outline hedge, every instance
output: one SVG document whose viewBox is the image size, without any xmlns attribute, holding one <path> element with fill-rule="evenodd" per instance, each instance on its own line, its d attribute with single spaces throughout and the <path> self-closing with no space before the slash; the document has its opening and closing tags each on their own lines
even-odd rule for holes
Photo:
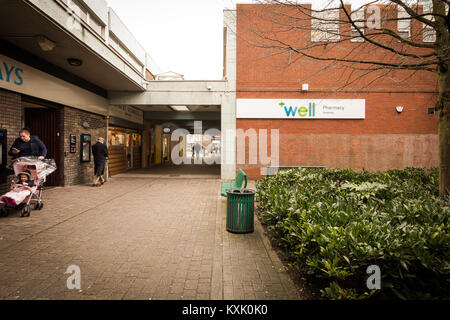
<svg viewBox="0 0 450 320">
<path fill-rule="evenodd" d="M 358 172 L 348 169 L 291 169 L 257 181 L 258 215 L 272 237 L 280 246 L 290 263 L 298 272 L 325 280 L 327 284 L 321 291 L 324 297 L 330 299 L 398 298 L 405 299 L 448 299 L 450 242 L 449 226 L 450 198 L 439 197 L 437 169 L 406 168 L 405 170 L 390 170 L 383 172 Z M 369 290 L 366 284 L 368 277 L 367 268 L 372 265 L 379 266 L 381 273 L 381 290 Z"/>
</svg>

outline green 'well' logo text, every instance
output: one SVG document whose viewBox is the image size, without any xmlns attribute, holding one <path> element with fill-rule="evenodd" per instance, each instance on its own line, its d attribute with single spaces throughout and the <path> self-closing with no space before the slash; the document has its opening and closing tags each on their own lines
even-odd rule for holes
<svg viewBox="0 0 450 320">
<path fill-rule="evenodd" d="M 287 117 L 293 117 L 297 116 L 302 117 L 315 117 L 315 103 L 309 103 L 309 107 L 303 106 L 290 106 L 288 107 L 282 100 L 279 104 L 279 106 L 283 108 L 285 112 Z"/>
</svg>

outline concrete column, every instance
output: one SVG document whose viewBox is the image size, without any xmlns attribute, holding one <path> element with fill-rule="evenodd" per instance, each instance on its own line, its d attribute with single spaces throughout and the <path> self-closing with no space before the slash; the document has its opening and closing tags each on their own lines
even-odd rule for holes
<svg viewBox="0 0 450 320">
<path fill-rule="evenodd" d="M 146 158 L 147 148 L 146 143 L 147 145 L 148 136 L 147 131 L 147 127 L 148 126 L 144 125 L 144 128 L 142 132 L 141 141 L 141 168 L 147 168 Z M 145 124 L 145 121 L 144 123 Z"/>
<path fill-rule="evenodd" d="M 225 68 L 226 72 L 225 77 L 226 82 L 225 91 L 222 96 L 221 113 L 221 129 L 222 133 L 221 138 L 221 143 L 222 147 L 221 154 L 221 180 L 228 180 L 235 179 L 236 171 L 236 11 L 232 10 L 224 10 L 224 26 L 226 29 L 226 38 L 223 40 L 226 41 L 225 60 Z"/>
</svg>

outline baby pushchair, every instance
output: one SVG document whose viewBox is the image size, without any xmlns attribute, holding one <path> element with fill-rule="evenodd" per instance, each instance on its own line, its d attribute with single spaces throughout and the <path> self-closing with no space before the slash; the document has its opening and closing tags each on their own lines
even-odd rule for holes
<svg viewBox="0 0 450 320">
<path fill-rule="evenodd" d="M 34 180 L 34 186 L 31 187 L 31 192 L 21 203 L 14 207 L 6 205 L 0 208 L 0 216 L 5 217 L 9 215 L 9 210 L 12 209 L 20 210 L 20 215 L 23 217 L 29 217 L 31 213 L 32 207 L 36 210 L 42 210 L 44 204 L 42 200 L 42 196 L 43 186 L 46 180 L 46 176 L 56 170 L 56 166 L 54 160 L 50 159 L 38 160 L 38 157 L 22 157 L 15 160 L 12 165 L 16 176 L 22 172 L 28 171 L 30 174 L 30 180 Z M 13 184 L 13 189 L 23 187 L 19 184 Z"/>
</svg>

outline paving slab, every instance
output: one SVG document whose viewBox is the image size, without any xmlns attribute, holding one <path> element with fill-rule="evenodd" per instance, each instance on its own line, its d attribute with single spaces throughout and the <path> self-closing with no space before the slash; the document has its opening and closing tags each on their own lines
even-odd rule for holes
<svg viewBox="0 0 450 320">
<path fill-rule="evenodd" d="M 247 234 L 233 234 L 226 231 L 226 199 L 220 196 L 220 179 L 208 175 L 194 179 L 187 176 L 163 176 L 140 174 L 134 172 L 132 176 L 124 175 L 113 177 L 100 188 L 83 185 L 45 190 L 43 197 L 45 205 L 42 211 L 32 211 L 31 216 L 23 219 L 17 212 L 0 219 L 0 299 L 150 299 L 177 300 L 190 299 L 211 300 L 234 299 L 301 299 L 264 234 L 259 221 L 255 219 L 255 232 Z M 68 279 L 74 273 L 67 273 L 69 265 L 79 267 L 81 288 L 68 289 Z"/>
</svg>

